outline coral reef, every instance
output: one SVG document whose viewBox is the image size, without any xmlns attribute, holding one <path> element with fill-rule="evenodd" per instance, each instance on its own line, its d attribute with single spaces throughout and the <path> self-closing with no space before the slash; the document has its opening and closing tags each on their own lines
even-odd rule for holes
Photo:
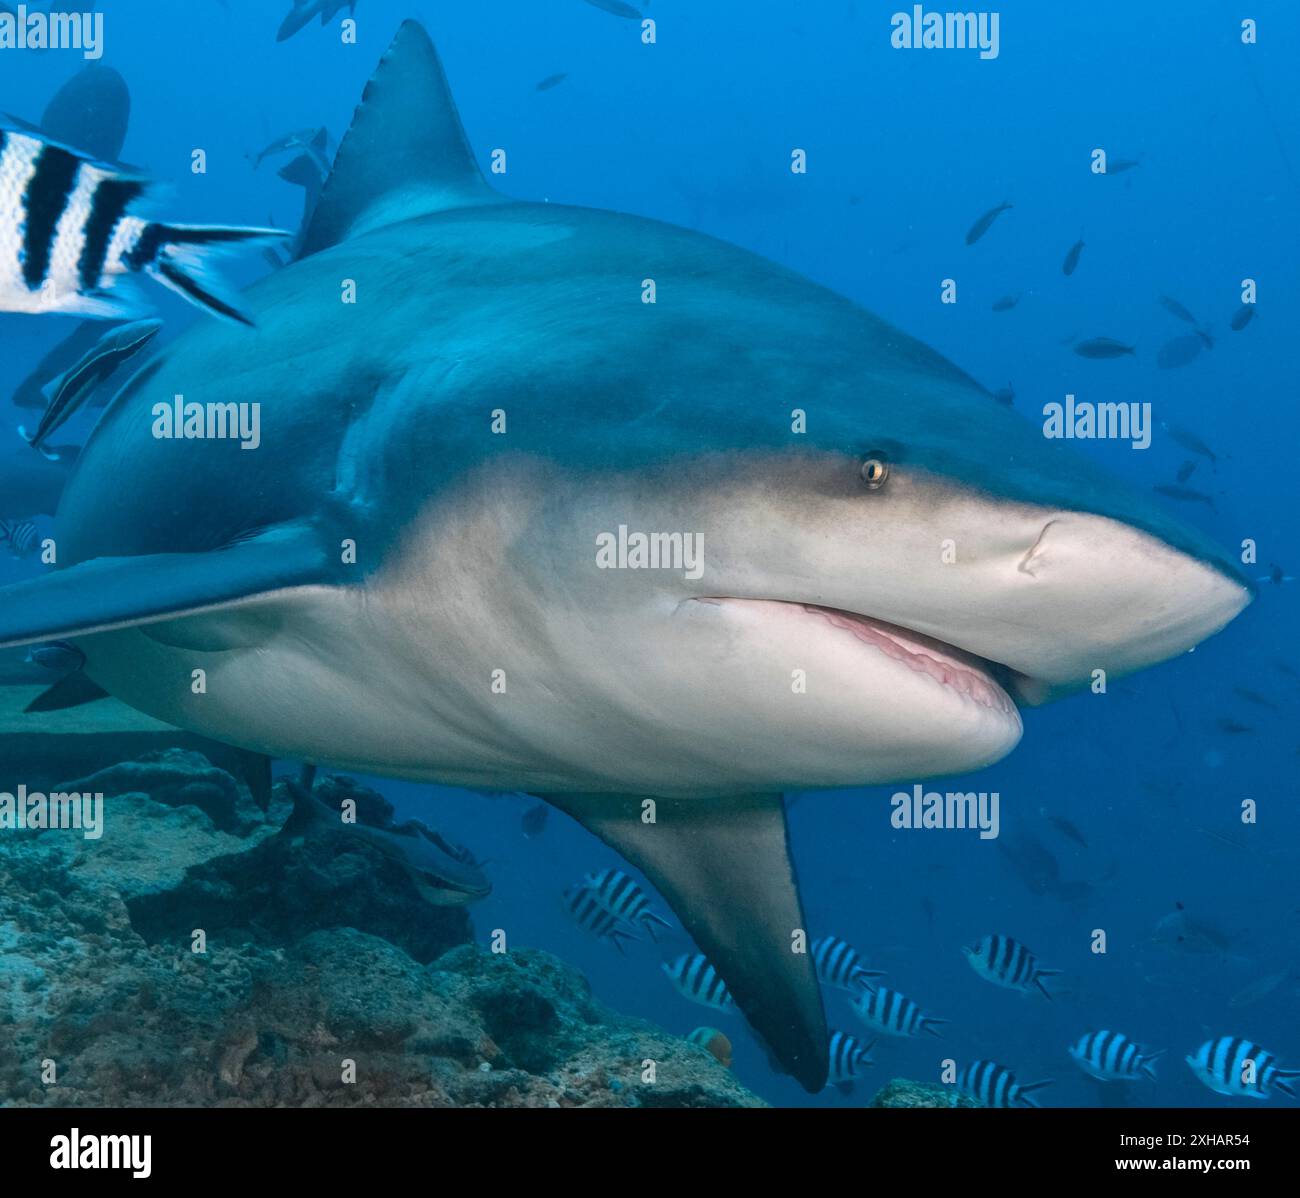
<svg viewBox="0 0 1300 1198">
<path fill-rule="evenodd" d="M 958 1092 L 951 1086 L 916 1082 L 905 1079 L 894 1079 L 878 1091 L 869 1106 L 877 1108 L 925 1108 L 980 1107 L 980 1103 Z"/>
<path fill-rule="evenodd" d="M 98 841 L 69 830 L 7 831 L 0 843 L 0 1105 L 745 1106 L 761 1105 L 705 1050 L 647 1024 L 615 1015 L 594 1000 L 583 977 L 547 953 L 522 948 L 495 955 L 473 946 L 467 910 L 421 905 L 407 879 L 366 854 L 366 846 L 287 838 L 279 830 L 290 809 L 281 786 L 264 814 L 239 782 L 195 753 L 165 753 L 109 769 L 94 781 L 99 790 L 124 792 L 105 799 L 105 833 Z M 392 814 L 382 797 L 344 780 L 324 779 L 374 815 Z"/>
</svg>

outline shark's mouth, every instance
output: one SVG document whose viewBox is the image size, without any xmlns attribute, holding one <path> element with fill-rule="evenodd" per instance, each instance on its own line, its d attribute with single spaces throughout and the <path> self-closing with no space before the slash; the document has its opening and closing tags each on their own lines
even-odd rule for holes
<svg viewBox="0 0 1300 1198">
<path fill-rule="evenodd" d="M 902 627 L 844 610 L 803 604 L 803 610 L 825 620 L 915 671 L 927 675 L 940 684 L 988 708 L 1010 715 L 1015 714 L 1016 704 L 993 676 L 995 665 L 946 643 Z"/>
<path fill-rule="evenodd" d="M 915 672 L 925 675 L 955 695 L 1020 723 L 1017 707 L 998 677 L 1014 682 L 1016 676 L 1007 668 L 927 635 L 855 612 L 799 602 L 728 597 L 708 597 L 700 601 L 722 605 L 739 604 L 758 607 L 769 605 L 786 613 L 797 611 L 825 623 Z"/>
</svg>

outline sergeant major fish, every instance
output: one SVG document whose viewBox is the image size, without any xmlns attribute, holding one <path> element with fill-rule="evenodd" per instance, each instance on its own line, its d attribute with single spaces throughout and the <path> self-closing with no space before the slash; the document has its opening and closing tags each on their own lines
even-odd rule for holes
<svg viewBox="0 0 1300 1198">
<path fill-rule="evenodd" d="M 611 868 L 587 876 L 584 883 L 595 901 L 615 919 L 627 925 L 644 929 L 653 941 L 657 939 L 655 928 L 671 928 L 671 924 L 650 909 L 649 902 L 641 888 L 623 871 Z"/>
<path fill-rule="evenodd" d="M 1035 955 L 1023 945 L 1009 937 L 995 934 L 985 936 L 973 947 L 963 947 L 963 952 L 974 970 L 988 981 L 1006 988 L 1027 992 L 1034 987 L 1051 1000 L 1052 995 L 1043 984 L 1042 978 L 1059 974 L 1060 970 L 1040 968 Z"/>
<path fill-rule="evenodd" d="M 957 1086 L 964 1093 L 991 1108 L 1037 1107 L 1037 1102 L 1029 1097 L 1030 1093 L 1053 1083 L 1051 1079 L 1023 1085 L 1017 1083 L 1014 1074 L 1004 1066 L 982 1059 L 964 1067 L 958 1077 Z"/>
<path fill-rule="evenodd" d="M 661 968 L 680 994 L 690 1001 L 723 1012 L 733 1012 L 736 1006 L 727 987 L 712 965 L 703 954 L 682 954 L 672 964 L 664 963 Z"/>
<path fill-rule="evenodd" d="M 1085 1073 L 1101 1081 L 1146 1079 L 1156 1080 L 1155 1061 L 1162 1055 L 1164 1050 L 1153 1052 L 1144 1050 L 1121 1033 L 1103 1030 L 1084 1034 L 1069 1049 L 1070 1055 Z"/>
<path fill-rule="evenodd" d="M 1300 1078 L 1300 1070 L 1285 1070 L 1277 1067 L 1277 1057 L 1247 1040 L 1226 1036 L 1204 1042 L 1195 1053 L 1184 1058 L 1194 1075 L 1214 1092 L 1231 1097 L 1246 1097 L 1267 1100 L 1273 1087 L 1293 1098 L 1298 1096 L 1291 1083 Z"/>
<path fill-rule="evenodd" d="M 864 1041 L 836 1029 L 830 1036 L 828 1082 L 844 1092 L 851 1092 L 854 1080 L 862 1076 L 867 1068 L 875 1064 L 871 1054 L 875 1041 Z"/>
<path fill-rule="evenodd" d="M 589 887 L 579 884 L 567 888 L 563 895 L 564 905 L 578 924 L 597 938 L 610 942 L 622 955 L 624 951 L 622 941 L 626 939 L 636 939 L 621 922 L 600 903 Z"/>
<path fill-rule="evenodd" d="M 128 317 L 139 311 L 139 301 L 123 284 L 123 276 L 144 273 L 208 312 L 247 324 L 251 323 L 211 276 L 206 263 L 210 254 L 253 241 L 288 236 L 283 231 L 265 228 L 163 224 L 140 216 L 134 211 L 148 189 L 147 181 L 36 135 L 0 126 L 0 311 L 34 314 L 65 314 L 99 319 Z"/>
<path fill-rule="evenodd" d="M 845 941 L 832 935 L 813 941 L 811 949 L 818 980 L 823 983 L 853 993 L 874 989 L 874 979 L 884 976 L 883 972 L 867 969 L 856 949 Z"/>
<path fill-rule="evenodd" d="M 854 1004 L 854 1012 L 869 1026 L 878 1031 L 891 1036 L 909 1037 L 927 1033 L 939 1037 L 938 1026 L 950 1021 L 926 1015 L 921 1010 L 917 1003 L 898 992 L 880 985 L 875 990 L 864 992 Z"/>
<path fill-rule="evenodd" d="M 36 527 L 31 521 L 23 520 L 18 521 L 0 520 L 0 544 L 7 543 L 16 557 L 26 557 L 36 544 L 38 533 Z"/>
</svg>

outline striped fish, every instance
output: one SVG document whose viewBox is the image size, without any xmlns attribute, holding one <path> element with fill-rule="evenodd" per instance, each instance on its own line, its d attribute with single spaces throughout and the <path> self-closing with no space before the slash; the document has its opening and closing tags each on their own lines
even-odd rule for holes
<svg viewBox="0 0 1300 1198">
<path fill-rule="evenodd" d="M 1143 1077 L 1156 1081 L 1155 1061 L 1163 1054 L 1163 1050 L 1155 1052 L 1146 1051 L 1120 1033 L 1103 1030 L 1084 1034 L 1069 1049 L 1070 1054 L 1083 1071 L 1100 1081 L 1117 1080 L 1135 1080 Z"/>
<path fill-rule="evenodd" d="M 690 1001 L 719 1011 L 734 1012 L 735 1004 L 724 982 L 704 954 L 682 954 L 674 962 L 661 965 L 663 970 L 680 994 Z"/>
<path fill-rule="evenodd" d="M 650 909 L 649 902 L 640 887 L 625 873 L 617 869 L 609 868 L 586 876 L 585 885 L 597 902 L 610 914 L 627 925 L 644 929 L 657 942 L 656 927 L 671 928 L 671 924 Z"/>
<path fill-rule="evenodd" d="M 865 991 L 853 1004 L 855 1013 L 872 1028 L 884 1034 L 903 1037 L 914 1036 L 927 1032 L 939 1037 L 937 1026 L 950 1021 L 925 1015 L 914 1001 L 899 993 L 881 985 L 873 990 Z"/>
<path fill-rule="evenodd" d="M 851 1090 L 853 1081 L 865 1074 L 866 1069 L 875 1064 L 871 1054 L 876 1040 L 864 1041 L 836 1029 L 830 1036 L 828 1084 L 834 1085 L 846 1091 Z"/>
<path fill-rule="evenodd" d="M 20 521 L 0 520 L 0 544 L 8 543 L 14 556 L 25 557 L 31 552 L 37 543 L 38 533 L 36 526 L 30 521 Z"/>
<path fill-rule="evenodd" d="M 144 273 L 208 312 L 247 324 L 251 322 L 223 292 L 223 287 L 206 266 L 212 254 L 247 242 L 289 236 L 279 229 L 241 227 L 172 225 L 152 221 L 135 212 L 149 188 L 148 180 L 96 161 L 36 133 L 0 126 L 0 311 L 34 314 L 68 314 L 97 319 L 122 319 L 138 315 L 142 306 L 124 276 Z"/>
<path fill-rule="evenodd" d="M 997 985 L 1027 993 L 1035 987 L 1048 998 L 1052 997 L 1042 982 L 1042 978 L 1059 974 L 1060 970 L 1039 968 L 1035 954 L 1010 937 L 999 935 L 986 935 L 973 947 L 963 947 L 963 952 L 974 970 L 981 976 Z"/>
<path fill-rule="evenodd" d="M 1248 1040 L 1225 1036 L 1201 1044 L 1196 1053 L 1185 1058 L 1193 1073 L 1210 1089 L 1222 1095 L 1267 1100 L 1273 1087 L 1293 1098 L 1298 1096 L 1291 1083 L 1300 1078 L 1300 1070 L 1279 1069 L 1275 1056 Z"/>
<path fill-rule="evenodd" d="M 620 953 L 624 952 L 622 941 L 636 939 L 619 921 L 609 914 L 585 885 L 573 885 L 563 893 L 563 902 L 570 914 L 579 925 L 599 939 L 609 941 Z"/>
<path fill-rule="evenodd" d="M 1049 1079 L 1025 1085 L 1018 1084 L 1014 1075 L 1007 1068 L 991 1061 L 981 1060 L 968 1065 L 959 1074 L 957 1084 L 960 1091 L 990 1108 L 1034 1108 L 1039 1104 L 1028 1096 L 1034 1091 L 1054 1083 Z"/>
<path fill-rule="evenodd" d="M 853 993 L 874 989 L 874 979 L 884 976 L 883 972 L 867 969 L 856 949 L 845 941 L 831 935 L 813 941 L 812 954 L 818 980 L 824 984 Z"/>
</svg>

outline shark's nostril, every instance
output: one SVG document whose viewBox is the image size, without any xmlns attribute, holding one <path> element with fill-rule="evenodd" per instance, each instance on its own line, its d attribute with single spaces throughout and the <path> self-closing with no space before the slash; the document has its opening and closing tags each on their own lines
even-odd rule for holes
<svg viewBox="0 0 1300 1198">
<path fill-rule="evenodd" d="M 1049 529 L 1057 522 L 1053 519 L 1048 521 L 1041 530 L 1034 543 L 1021 559 L 1017 567 L 1020 572 L 1036 578 L 1039 569 L 1044 564 L 1045 548 L 1045 540 Z"/>
</svg>

